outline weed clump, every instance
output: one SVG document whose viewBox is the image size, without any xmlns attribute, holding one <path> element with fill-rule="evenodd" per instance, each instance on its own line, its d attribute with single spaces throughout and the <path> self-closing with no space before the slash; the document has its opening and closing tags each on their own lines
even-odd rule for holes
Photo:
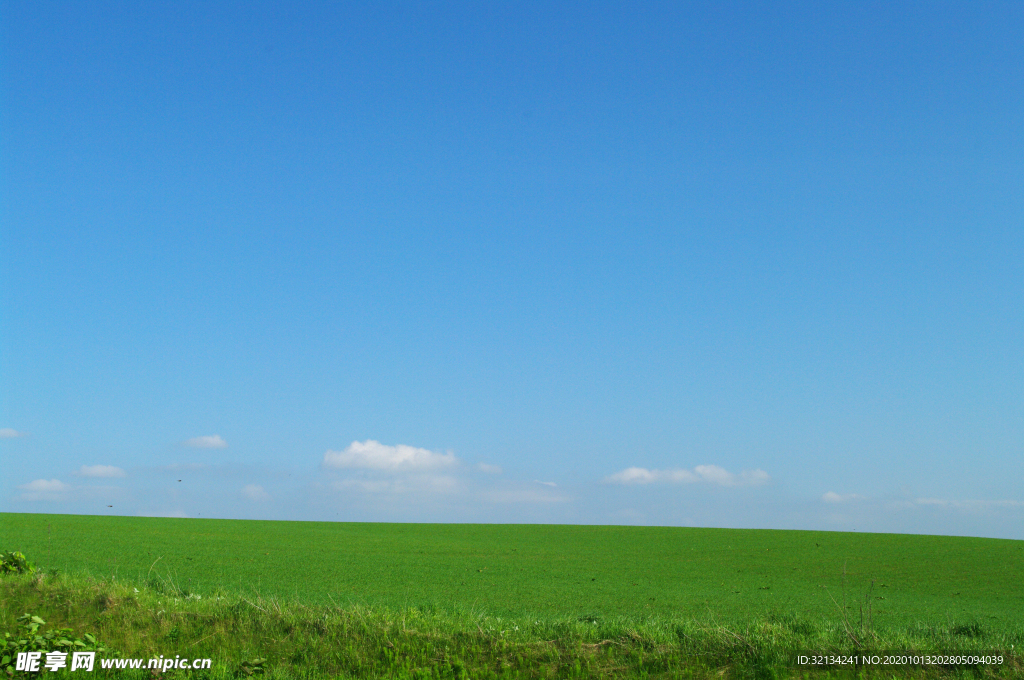
<svg viewBox="0 0 1024 680">
<path fill-rule="evenodd" d="M 36 571 L 36 567 L 28 561 L 25 555 L 19 551 L 14 551 L 4 552 L 0 551 L 0 574 L 4 575 L 11 574 L 30 574 Z"/>
<path fill-rule="evenodd" d="M 981 625 L 976 622 L 953 625 L 950 629 L 950 634 L 963 636 L 969 638 L 979 638 L 984 637 L 985 633 Z"/>
<path fill-rule="evenodd" d="M 67 653 L 85 651 L 90 651 L 102 653 L 107 651 L 90 632 L 76 637 L 70 628 L 51 628 L 42 633 L 40 629 L 47 623 L 43 619 L 28 612 L 17 618 L 20 630 L 12 636 L 10 632 L 5 632 L 0 644 L 0 672 L 9 678 L 14 676 L 16 669 L 16 660 L 19 653 L 28 652 L 62 652 Z"/>
</svg>

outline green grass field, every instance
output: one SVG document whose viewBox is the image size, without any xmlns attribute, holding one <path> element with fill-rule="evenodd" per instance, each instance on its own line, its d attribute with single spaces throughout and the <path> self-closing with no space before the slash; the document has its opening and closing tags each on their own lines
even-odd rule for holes
<svg viewBox="0 0 1024 680">
<path fill-rule="evenodd" d="M 178 586 L 201 594 L 220 589 L 296 599 L 311 603 L 351 603 L 472 608 L 501 615 L 702 615 L 710 612 L 727 620 L 740 620 L 769 608 L 783 608 L 806 617 L 829 617 L 837 614 L 833 598 L 841 598 L 844 564 L 847 600 L 864 597 L 874 581 L 873 614 L 880 623 L 967 620 L 995 628 L 1021 625 L 1024 612 L 1024 542 L 992 539 L 822 532 L 602 526 L 369 524 L 2 514 L 2 544 L 20 548 L 43 566 L 104 577 L 144 580 L 148 574 L 172 578 Z"/>
<path fill-rule="evenodd" d="M 910 631 L 941 631 L 947 643 L 960 633 L 975 647 L 1024 640 L 1024 542 L 992 539 L 820 532 L 600 526 L 369 524 L 0 514 L 0 549 L 20 549 L 41 567 L 106 584 L 131 584 L 182 600 L 189 595 L 244 597 L 246 602 L 275 602 L 333 612 L 372 611 L 396 617 L 410 611 L 434 620 L 430 625 L 484 633 L 483 621 L 510 621 L 531 629 L 526 638 L 558 637 L 555 622 L 570 622 L 595 628 L 571 633 L 575 641 L 627 638 L 645 630 L 662 645 L 692 622 L 692 631 L 754 631 L 779 620 L 819 636 L 814 644 L 845 643 L 849 626 L 865 631 L 864 615 L 870 610 L 870 627 L 894 643 L 906 643 Z M 32 597 L 24 588 L 5 605 Z M 547 677 L 539 671 L 521 677 Z M 3 613 L 7 624 L 14 610 Z"/>
</svg>

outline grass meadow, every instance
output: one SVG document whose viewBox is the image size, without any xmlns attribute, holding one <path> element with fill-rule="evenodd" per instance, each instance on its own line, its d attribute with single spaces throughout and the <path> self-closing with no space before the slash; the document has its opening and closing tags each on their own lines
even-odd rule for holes
<svg viewBox="0 0 1024 680">
<path fill-rule="evenodd" d="M 603 526 L 374 524 L 0 514 L 0 549 L 21 550 L 42 569 L 40 574 L 0 579 L 0 630 L 15 632 L 15 617 L 29 611 L 56 625 L 94 632 L 108 647 L 125 656 L 193 654 L 215 659 L 209 677 L 260 674 L 283 677 L 849 677 L 1022 677 L 1019 648 L 1024 642 L 1024 542 L 997 539 L 823 532 Z M 865 651 L 1000 652 L 1007 661 L 996 667 L 807 668 L 793 665 L 797 651 L 860 653 Z"/>
</svg>

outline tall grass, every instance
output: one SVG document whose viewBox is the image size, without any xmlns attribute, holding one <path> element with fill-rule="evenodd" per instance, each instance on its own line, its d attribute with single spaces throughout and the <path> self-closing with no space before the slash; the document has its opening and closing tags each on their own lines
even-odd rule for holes
<svg viewBox="0 0 1024 680">
<path fill-rule="evenodd" d="M 483 610 L 445 610 L 430 606 L 399 609 L 356 605 L 311 605 L 255 592 L 195 594 L 168 576 L 159 577 L 154 570 L 146 582 L 106 580 L 80 575 L 25 575 L 0 578 L 0 631 L 15 631 L 16 617 L 29 611 L 53 625 L 94 634 L 121 657 L 188 656 L 214 659 L 210 671 L 171 671 L 184 676 L 226 678 L 264 672 L 270 678 L 751 678 L 774 677 L 1024 677 L 1024 660 L 1017 652 L 1024 643 L 1024 629 L 989 629 L 977 622 L 927 622 L 901 628 L 877 629 L 860 619 L 855 630 L 848 615 L 809 621 L 782 610 L 765 612 L 741 626 L 724 626 L 712 618 L 632 617 L 539 618 L 495 616 Z M 1001 653 L 1006 661 L 1002 666 L 978 668 L 850 668 L 813 669 L 793 665 L 799 651 L 849 653 L 869 650 Z M 153 678 L 152 671 L 134 671 L 134 677 Z M 117 671 L 118 677 L 132 677 L 133 671 Z"/>
</svg>

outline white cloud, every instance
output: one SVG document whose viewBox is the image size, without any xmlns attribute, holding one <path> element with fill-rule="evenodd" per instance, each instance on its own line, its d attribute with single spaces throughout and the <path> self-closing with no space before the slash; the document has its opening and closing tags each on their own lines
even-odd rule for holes
<svg viewBox="0 0 1024 680">
<path fill-rule="evenodd" d="M 964 510 L 983 510 L 993 508 L 1013 508 L 1024 507 L 1024 502 L 1009 500 L 953 500 L 928 498 L 915 499 L 914 504 L 920 506 L 936 506 Z"/>
<path fill-rule="evenodd" d="M 20 432 L 12 428 L 0 428 L 0 439 L 15 438 L 27 436 L 28 433 Z"/>
<path fill-rule="evenodd" d="M 188 440 L 184 444 L 189 447 L 198 448 L 218 449 L 227 448 L 227 442 L 215 433 L 214 435 L 196 437 Z"/>
<path fill-rule="evenodd" d="M 614 483 L 627 484 L 644 484 L 656 481 L 658 471 L 653 472 L 644 468 L 635 467 L 631 467 L 607 477 L 605 481 Z"/>
<path fill-rule="evenodd" d="M 716 465 L 697 465 L 692 471 L 685 469 L 651 470 L 639 467 L 631 467 L 604 478 L 606 482 L 628 485 L 662 482 L 673 483 L 691 483 L 702 482 L 724 486 L 754 486 L 766 484 L 770 481 L 770 476 L 764 471 L 759 469 L 742 471 L 738 476 Z"/>
<path fill-rule="evenodd" d="M 478 470 L 488 474 L 501 474 L 503 471 L 500 466 L 492 465 L 481 462 L 476 465 Z"/>
<path fill-rule="evenodd" d="M 734 475 L 720 467 L 712 465 L 701 465 L 694 468 L 697 475 L 705 481 L 725 486 L 732 486 L 736 484 L 736 479 Z"/>
<path fill-rule="evenodd" d="M 841 503 L 859 500 L 864 500 L 863 496 L 856 494 L 840 494 L 831 491 L 824 493 L 821 499 L 822 501 L 828 503 Z"/>
<path fill-rule="evenodd" d="M 101 465 L 87 466 L 83 465 L 75 474 L 79 476 L 87 477 L 106 478 L 121 478 L 126 477 L 125 471 L 118 467 L 106 465 Z"/>
<path fill-rule="evenodd" d="M 20 500 L 33 501 L 51 501 L 62 500 L 71 487 L 63 483 L 56 479 L 47 480 L 43 479 L 38 479 L 26 484 L 18 486 L 25 491 L 20 495 Z"/>
<path fill-rule="evenodd" d="M 388 446 L 374 440 L 368 440 L 364 442 L 353 441 L 343 452 L 329 450 L 324 454 L 323 463 L 324 467 L 333 468 L 348 468 L 395 472 L 428 470 L 453 466 L 457 463 L 456 457 L 450 452 L 443 454 L 406 445 Z"/>
<path fill-rule="evenodd" d="M 67 490 L 69 486 L 55 479 L 48 480 L 42 479 L 38 479 L 26 484 L 19 486 L 19 488 L 29 491 L 40 492 L 59 492 Z"/>
<path fill-rule="evenodd" d="M 253 484 L 249 484 L 242 488 L 242 494 L 251 501 L 261 502 L 269 500 L 272 497 L 264 490 L 262 486 Z"/>
<path fill-rule="evenodd" d="M 557 487 L 557 484 L 553 482 L 546 482 L 538 480 L 534 480 L 535 483 L 551 487 Z"/>
</svg>

